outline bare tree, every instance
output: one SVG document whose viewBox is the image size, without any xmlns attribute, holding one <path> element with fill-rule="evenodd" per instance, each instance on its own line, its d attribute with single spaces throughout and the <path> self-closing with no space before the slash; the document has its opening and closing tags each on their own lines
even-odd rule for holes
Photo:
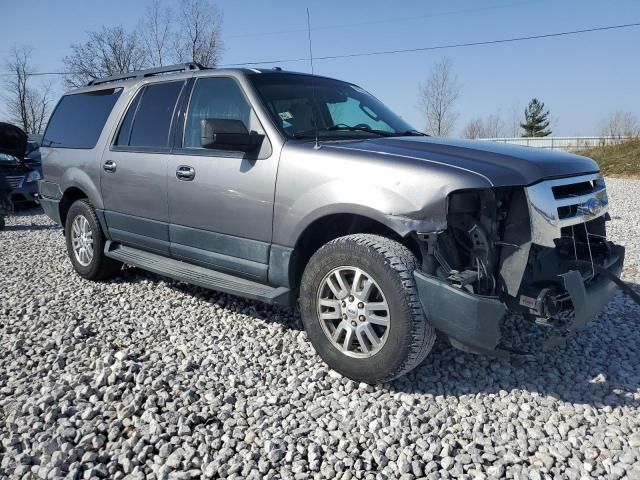
<svg viewBox="0 0 640 480">
<path fill-rule="evenodd" d="M 71 72 L 65 79 L 65 85 L 72 87 L 84 86 L 91 80 L 102 77 L 125 73 L 143 68 L 147 64 L 146 53 L 139 35 L 135 31 L 127 33 L 121 25 L 115 27 L 104 27 L 99 31 L 88 32 L 89 40 L 82 44 L 75 44 L 71 46 L 72 53 L 62 59 L 67 71 Z"/>
<path fill-rule="evenodd" d="M 463 138 L 472 139 L 482 138 L 484 136 L 485 128 L 484 123 L 482 118 L 471 119 L 464 128 L 461 134 Z"/>
<path fill-rule="evenodd" d="M 507 134 L 512 137 L 520 137 L 522 133 L 520 125 L 521 117 L 521 113 L 523 109 L 516 101 L 511 104 L 509 115 L 509 120 L 507 128 Z"/>
<path fill-rule="evenodd" d="M 479 117 L 470 121 L 465 127 L 462 132 L 462 137 L 472 139 L 481 138 L 499 138 L 504 136 L 505 132 L 505 123 L 502 119 L 499 114 L 491 114 L 485 119 Z"/>
<path fill-rule="evenodd" d="M 178 12 L 178 26 L 174 40 L 174 59 L 178 62 L 197 62 L 205 66 L 214 67 L 219 61 L 224 47 L 221 39 L 222 19 L 222 14 L 216 5 L 206 0 L 180 0 Z"/>
<path fill-rule="evenodd" d="M 502 119 L 498 112 L 497 114 L 492 114 L 488 116 L 484 123 L 484 138 L 499 138 L 505 136 L 505 123 Z"/>
<path fill-rule="evenodd" d="M 170 7 L 163 7 L 160 0 L 153 0 L 151 4 L 147 7 L 145 16 L 141 21 L 139 30 L 140 31 L 148 62 L 151 66 L 158 67 L 166 65 L 172 55 L 171 49 L 173 40 L 172 21 L 173 13 Z"/>
<path fill-rule="evenodd" d="M 448 136 L 452 131 L 458 115 L 453 109 L 456 101 L 459 97 L 461 88 L 454 72 L 452 62 L 447 58 L 443 58 L 433 66 L 431 74 L 427 80 L 420 88 L 420 99 L 427 122 L 427 132 L 433 135 L 440 136 Z"/>
<path fill-rule="evenodd" d="M 11 48 L 9 59 L 5 65 L 10 74 L 4 82 L 4 94 L 7 107 L 7 113 L 11 122 L 19 126 L 27 133 L 40 134 L 43 130 L 47 120 L 52 101 L 51 84 L 44 84 L 39 87 L 32 86 L 34 72 L 36 73 L 31 64 L 32 48 L 25 46 Z"/>
<path fill-rule="evenodd" d="M 640 137 L 640 122 L 638 118 L 630 112 L 620 111 L 616 111 L 608 116 L 606 119 L 601 122 L 601 135 L 605 136 L 622 137 Z"/>
</svg>

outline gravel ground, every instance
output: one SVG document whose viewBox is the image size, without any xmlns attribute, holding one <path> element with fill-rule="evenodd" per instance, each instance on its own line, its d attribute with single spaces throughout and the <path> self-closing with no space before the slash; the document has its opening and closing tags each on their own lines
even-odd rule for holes
<svg viewBox="0 0 640 480">
<path fill-rule="evenodd" d="M 352 382 L 327 369 L 308 343 L 296 313 L 177 283 L 131 268 L 109 283 L 90 283 L 75 276 L 68 261 L 61 231 L 42 215 L 24 214 L 8 219 L 8 228 L 0 237 L 0 478 L 191 478 L 195 477 L 260 478 L 491 478 L 640 478 L 640 308 L 619 294 L 600 317 L 561 349 L 536 355 L 535 360 L 494 360 L 457 351 L 439 342 L 420 368 L 396 382 L 375 387 Z M 609 180 L 613 239 L 628 246 L 626 279 L 640 284 L 640 181 Z M 515 321 L 516 331 L 525 328 Z"/>
</svg>

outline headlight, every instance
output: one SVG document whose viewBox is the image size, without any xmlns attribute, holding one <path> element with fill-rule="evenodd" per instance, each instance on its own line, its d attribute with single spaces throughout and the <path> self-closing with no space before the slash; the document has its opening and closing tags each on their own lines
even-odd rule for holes
<svg viewBox="0 0 640 480">
<path fill-rule="evenodd" d="M 27 175 L 27 176 L 25 181 L 28 183 L 35 182 L 41 179 L 41 176 L 38 171 L 34 170 Z"/>
</svg>

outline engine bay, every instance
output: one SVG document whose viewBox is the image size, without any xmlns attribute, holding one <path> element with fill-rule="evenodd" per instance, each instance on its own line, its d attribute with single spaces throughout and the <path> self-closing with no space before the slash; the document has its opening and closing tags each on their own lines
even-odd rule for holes
<svg viewBox="0 0 640 480">
<path fill-rule="evenodd" d="M 560 235 L 553 240 L 553 246 L 541 245 L 534 242 L 536 235 L 530 214 L 531 205 L 524 188 L 513 187 L 455 192 L 448 197 L 447 230 L 427 235 L 428 257 L 424 266 L 425 272 L 446 282 L 450 285 L 474 295 L 499 298 L 511 312 L 522 314 L 538 322 L 555 321 L 576 311 L 562 276 L 571 271 L 579 272 L 586 286 L 598 275 L 597 266 L 607 268 L 616 258 L 613 252 L 613 244 L 606 239 L 606 226 L 609 216 L 606 212 L 593 219 L 560 228 Z"/>
</svg>

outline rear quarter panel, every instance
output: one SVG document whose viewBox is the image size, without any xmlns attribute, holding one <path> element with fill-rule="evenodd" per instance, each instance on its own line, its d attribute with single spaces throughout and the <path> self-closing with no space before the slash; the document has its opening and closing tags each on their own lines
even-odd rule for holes
<svg viewBox="0 0 640 480">
<path fill-rule="evenodd" d="M 84 192 L 95 207 L 99 209 L 103 209 L 103 204 L 100 186 L 100 171 L 103 152 L 110 142 L 111 136 L 136 86 L 123 86 L 123 91 L 114 106 L 93 149 L 60 148 L 45 146 L 41 146 L 42 166 L 44 181 L 58 186 L 61 194 L 73 187 L 77 188 Z"/>
</svg>

